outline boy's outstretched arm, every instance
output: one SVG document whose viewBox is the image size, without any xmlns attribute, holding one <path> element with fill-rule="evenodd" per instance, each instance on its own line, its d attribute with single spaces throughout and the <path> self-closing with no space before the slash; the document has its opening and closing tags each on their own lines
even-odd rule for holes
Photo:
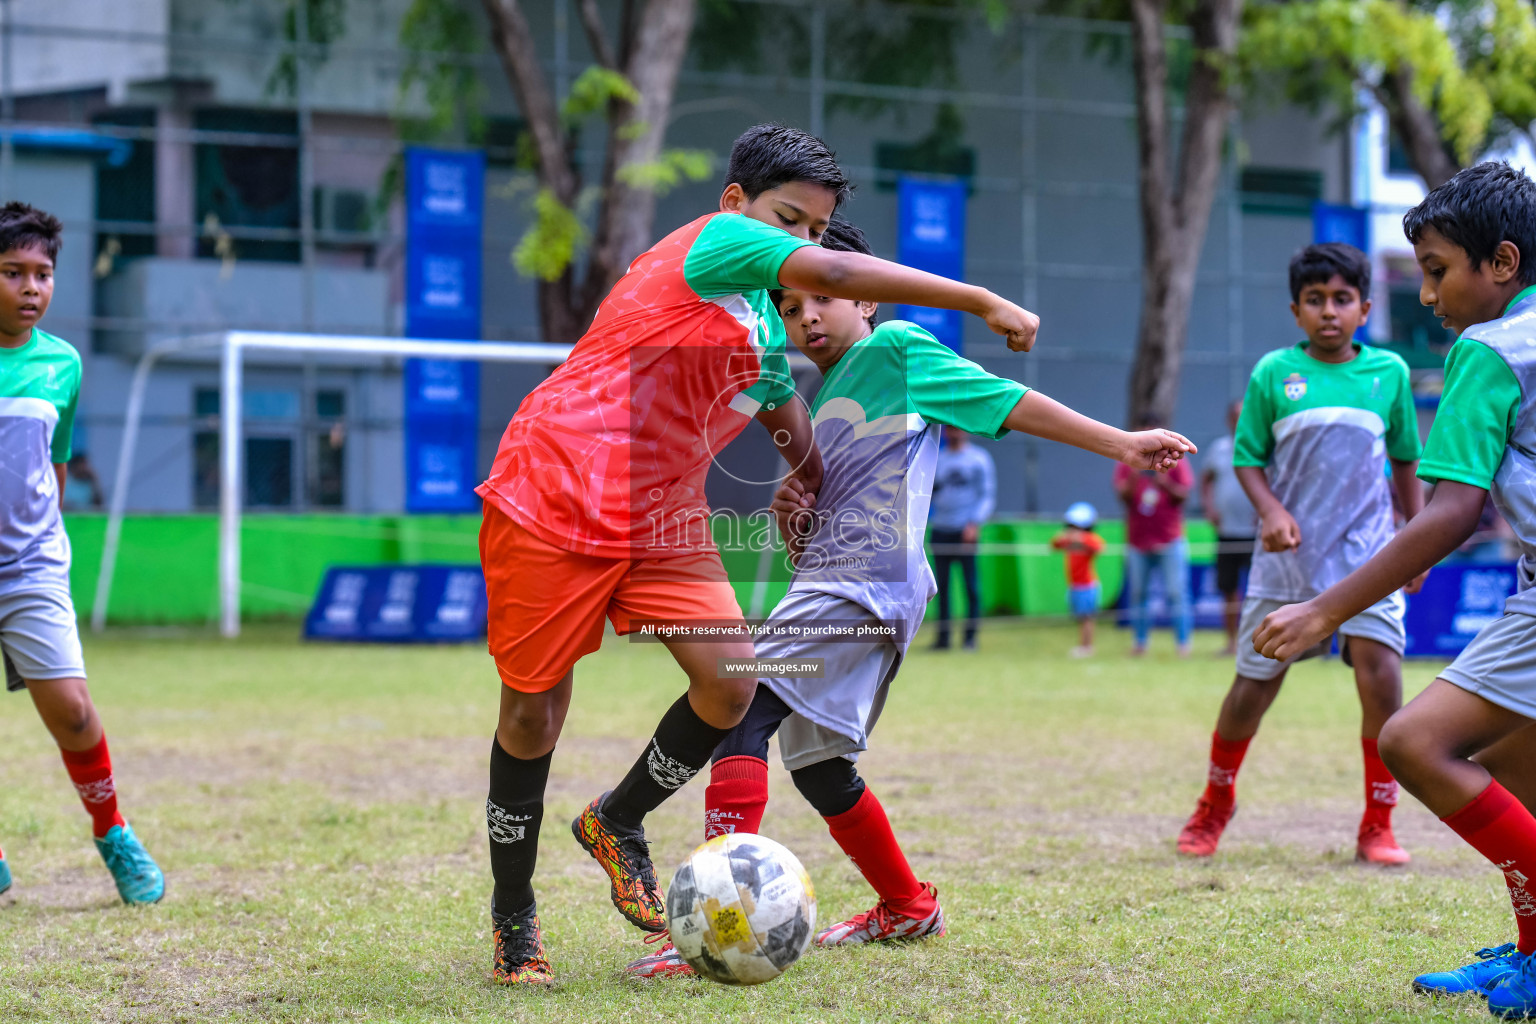
<svg viewBox="0 0 1536 1024">
<path fill-rule="evenodd" d="M 1033 346 L 1039 324 L 1039 317 L 985 289 L 859 253 L 825 250 L 817 246 L 806 246 L 792 252 L 778 271 L 781 286 L 830 297 L 877 302 L 894 302 L 969 312 L 983 319 L 994 332 L 1005 337 L 1010 350 L 1027 352 Z"/>
<path fill-rule="evenodd" d="M 1256 466 L 1237 466 L 1234 472 L 1260 519 L 1261 540 L 1265 551 L 1274 552 L 1291 550 L 1299 546 L 1302 540 L 1299 526 L 1271 489 L 1264 468 Z"/>
<path fill-rule="evenodd" d="M 1002 423 L 1005 428 L 1088 450 L 1139 469 L 1170 470 L 1184 455 L 1198 450 L 1194 444 L 1178 433 L 1164 429 L 1128 432 L 1085 416 L 1034 390 L 1025 393 Z"/>
<path fill-rule="evenodd" d="M 820 489 L 823 472 L 822 458 L 814 442 L 813 429 L 806 406 L 797 399 L 792 399 L 773 409 L 763 408 L 754 417 L 767 429 L 771 439 L 790 468 L 790 474 L 798 478 L 812 495 Z"/>
<path fill-rule="evenodd" d="M 1270 614 L 1255 633 L 1253 642 L 1256 652 L 1276 660 L 1286 660 L 1312 647 L 1334 632 L 1341 624 L 1423 574 L 1465 542 L 1477 528 L 1487 493 L 1486 489 L 1451 481 L 1438 482 L 1427 505 L 1383 548 L 1365 564 L 1312 600 L 1283 607 Z"/>
</svg>

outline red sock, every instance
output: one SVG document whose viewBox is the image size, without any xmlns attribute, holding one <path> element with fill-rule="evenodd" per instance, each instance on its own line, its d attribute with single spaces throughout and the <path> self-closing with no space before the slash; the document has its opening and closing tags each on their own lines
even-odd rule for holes
<svg viewBox="0 0 1536 1024">
<path fill-rule="evenodd" d="M 1398 802 L 1399 786 L 1380 758 L 1378 751 L 1378 740 L 1363 737 L 1361 741 L 1363 750 L 1366 806 L 1361 825 L 1375 824 L 1385 827 L 1390 825 L 1391 813 Z"/>
<path fill-rule="evenodd" d="M 705 794 L 705 839 L 733 833 L 758 833 L 768 800 L 767 763 L 756 757 L 738 755 L 724 758 L 713 764 Z"/>
<path fill-rule="evenodd" d="M 1503 872 L 1516 917 L 1519 950 L 1528 955 L 1536 952 L 1536 886 L 1531 880 L 1536 874 L 1536 817 L 1495 780 L 1471 803 L 1441 820 Z"/>
<path fill-rule="evenodd" d="M 70 751 L 61 749 L 60 753 L 69 775 L 85 808 L 93 820 L 93 832 L 96 838 L 101 838 L 114 826 L 126 824 L 118 810 L 116 794 L 107 742 L 104 735 L 97 745 L 85 751 Z"/>
<path fill-rule="evenodd" d="M 879 896 L 895 911 L 913 919 L 920 919 L 933 912 L 936 900 L 929 889 L 917 880 L 895 837 L 883 808 L 870 789 L 866 787 L 855 806 L 840 815 L 825 818 L 833 838 L 854 863 Z"/>
<path fill-rule="evenodd" d="M 1251 738 L 1233 741 L 1224 740 L 1218 733 L 1213 732 L 1208 774 L 1208 782 L 1204 796 L 1207 801 L 1220 805 L 1229 805 L 1235 800 L 1235 782 Z"/>
</svg>

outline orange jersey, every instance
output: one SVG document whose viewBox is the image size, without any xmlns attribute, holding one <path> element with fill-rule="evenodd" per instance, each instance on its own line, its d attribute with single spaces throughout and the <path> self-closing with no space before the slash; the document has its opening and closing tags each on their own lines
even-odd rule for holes
<svg viewBox="0 0 1536 1024">
<path fill-rule="evenodd" d="M 636 259 L 607 297 L 568 360 L 526 398 L 503 435 L 490 475 L 476 492 L 536 537 L 559 548 L 583 554 L 640 559 L 712 549 L 704 484 L 710 463 L 759 410 L 793 399 L 783 326 L 765 291 L 778 286 L 778 270 L 792 251 L 811 243 L 741 214 L 716 213 L 679 228 Z"/>
<path fill-rule="evenodd" d="M 1077 587 L 1094 585 L 1098 581 L 1094 564 L 1095 557 L 1106 547 L 1103 539 L 1093 532 L 1073 529 L 1064 531 L 1052 538 L 1052 547 L 1065 552 L 1069 586 Z"/>
</svg>

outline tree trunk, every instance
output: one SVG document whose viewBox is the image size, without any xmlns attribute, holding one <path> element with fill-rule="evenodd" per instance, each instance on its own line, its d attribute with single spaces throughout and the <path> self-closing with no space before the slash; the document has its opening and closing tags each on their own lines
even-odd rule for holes
<svg viewBox="0 0 1536 1024">
<path fill-rule="evenodd" d="M 1410 162 L 1430 190 L 1452 178 L 1461 168 L 1443 141 L 1439 123 L 1432 111 L 1423 105 L 1412 91 L 1413 69 L 1405 66 L 1385 76 L 1372 90 L 1385 109 L 1392 129 L 1402 144 Z"/>
<path fill-rule="evenodd" d="M 587 329 L 600 303 L 634 258 L 652 243 L 656 198 L 654 189 L 625 180 L 626 169 L 654 162 L 660 155 L 679 74 L 696 14 L 696 0 L 655 0 L 622 6 L 618 46 L 610 45 L 596 3 L 582 0 L 577 9 L 594 53 L 604 65 L 623 72 L 639 94 L 637 104 L 614 100 L 607 113 L 607 146 L 600 186 L 602 195 L 585 269 L 579 285 L 574 265 L 555 281 L 541 282 L 538 291 L 542 334 L 548 341 L 573 342 Z M 528 127 L 535 153 L 538 181 L 568 207 L 576 206 L 583 185 L 568 148 L 565 128 L 519 0 L 481 0 L 491 23 L 493 41 Z"/>
<path fill-rule="evenodd" d="M 1168 0 L 1131 0 L 1137 104 L 1140 211 L 1143 231 L 1142 303 L 1135 360 L 1128 383 L 1128 417 L 1133 427 L 1151 417 L 1170 423 L 1174 413 L 1200 255 L 1221 170 L 1223 142 L 1233 105 L 1228 79 L 1228 62 L 1235 52 L 1243 0 L 1200 0 L 1188 21 L 1196 54 L 1188 86 L 1176 181 L 1170 156 L 1165 27 Z"/>
</svg>

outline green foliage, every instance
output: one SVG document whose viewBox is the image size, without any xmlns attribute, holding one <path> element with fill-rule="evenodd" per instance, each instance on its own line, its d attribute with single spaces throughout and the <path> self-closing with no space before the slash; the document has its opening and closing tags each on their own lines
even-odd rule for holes
<svg viewBox="0 0 1536 1024">
<path fill-rule="evenodd" d="M 458 135 L 475 142 L 483 137 L 485 88 L 473 59 L 480 51 L 480 32 L 473 18 L 457 0 L 413 0 L 401 21 L 398 37 L 406 56 L 398 86 L 397 106 L 403 114 L 418 91 L 428 110 L 424 118 L 401 116 L 402 134 L 409 140 L 430 141 Z"/>
<path fill-rule="evenodd" d="M 1358 110 L 1357 90 L 1379 84 L 1383 76 L 1410 68 L 1414 96 L 1436 115 L 1447 151 L 1464 165 L 1510 130 L 1526 131 L 1536 116 L 1536 87 L 1529 72 L 1536 60 L 1536 8 L 1524 0 L 1306 0 L 1302 2 L 1270 2 L 1251 4 L 1242 47 L 1242 59 L 1249 74 L 1281 73 L 1288 98 L 1317 108 L 1328 104 L 1347 117 Z"/>
<path fill-rule="evenodd" d="M 532 201 L 533 223 L 519 241 L 512 254 L 513 266 L 523 275 L 546 281 L 555 281 L 565 273 L 588 240 L 589 232 L 577 212 L 561 202 L 550 188 L 539 188 Z"/>
<path fill-rule="evenodd" d="M 297 43 L 300 39 L 300 12 L 305 15 L 304 40 L 319 50 L 307 63 L 313 67 L 324 61 L 328 47 L 344 35 L 346 26 L 346 0 L 287 0 L 281 21 L 283 39 L 290 43 Z M 290 48 L 282 54 L 267 79 L 265 90 L 268 95 L 293 97 L 298 91 L 298 64 L 295 52 Z"/>
<path fill-rule="evenodd" d="M 617 177 L 625 184 L 633 188 L 650 190 L 662 195 L 684 182 L 701 181 L 709 178 L 714 168 L 714 154 L 708 150 L 679 148 L 672 148 L 663 151 L 655 161 L 628 164 L 618 170 Z"/>
<path fill-rule="evenodd" d="M 562 105 L 562 117 L 568 130 L 576 131 L 586 119 L 605 112 L 613 102 L 636 104 L 641 96 L 632 83 L 621 72 L 594 65 L 583 70 L 572 83 L 567 97 Z"/>
</svg>

